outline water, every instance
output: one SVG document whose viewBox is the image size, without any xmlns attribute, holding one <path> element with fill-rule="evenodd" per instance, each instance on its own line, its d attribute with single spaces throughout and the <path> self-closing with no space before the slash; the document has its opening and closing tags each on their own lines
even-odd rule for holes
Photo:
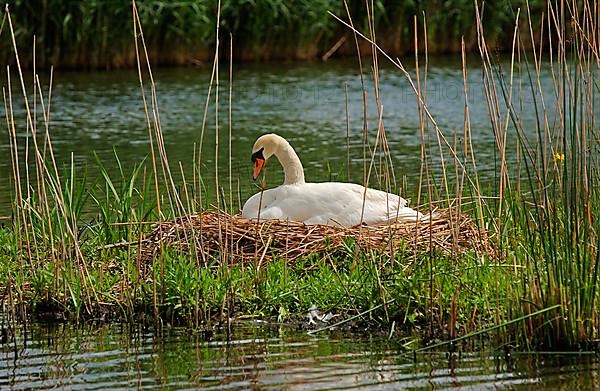
<svg viewBox="0 0 600 391">
<path fill-rule="evenodd" d="M 558 387 L 566 389 L 590 389 L 596 387 L 600 366 L 597 360 L 585 356 L 537 355 L 514 355 L 510 357 L 484 350 L 476 353 L 459 353 L 431 352 L 415 356 L 405 353 L 400 341 L 388 340 L 385 336 L 331 332 L 311 336 L 292 327 L 251 323 L 235 323 L 230 335 L 219 328 L 211 335 L 174 327 L 159 331 L 145 330 L 135 325 L 100 325 L 75 327 L 63 324 L 49 325 L 32 323 L 25 333 L 22 329 L 15 343 L 0 344 L 0 389 L 46 389 L 58 387 L 68 389 L 320 389 L 396 389 L 433 388 L 440 389 L 461 387 L 480 389 Z"/>
<path fill-rule="evenodd" d="M 239 183 L 242 201 L 257 190 L 251 180 L 250 150 L 254 140 L 262 133 L 276 132 L 289 139 L 301 157 L 309 181 L 345 179 L 347 157 L 346 136 L 346 85 L 348 90 L 351 180 L 363 182 L 362 116 L 363 109 L 360 77 L 356 60 L 309 64 L 235 65 L 232 88 L 232 181 L 235 193 Z M 53 83 L 50 130 L 59 166 L 68 165 L 72 159 L 83 175 L 93 180 L 98 174 L 93 151 L 112 172 L 116 166 L 113 149 L 128 170 L 149 155 L 149 139 L 136 70 L 115 72 L 57 72 Z M 160 115 L 168 157 L 175 175 L 179 177 L 179 161 L 185 169 L 187 178 L 191 179 L 195 146 L 199 142 L 210 71 L 207 67 L 192 69 L 162 69 L 155 72 Z M 416 99 L 404 77 L 398 70 L 382 62 L 380 84 L 384 121 L 398 184 L 407 181 L 402 193 L 410 197 L 416 194 L 420 163 L 420 133 Z M 460 143 L 464 121 L 464 101 L 461 65 L 455 58 L 431 58 L 426 87 L 429 108 L 447 138 L 452 142 L 455 130 Z M 471 125 L 479 172 L 484 181 L 492 179 L 495 171 L 494 138 L 482 89 L 481 72 L 476 57 L 469 60 L 468 91 Z M 219 124 L 220 141 L 219 176 L 228 193 L 228 110 L 229 88 L 227 71 L 221 72 Z M 215 168 L 215 116 L 213 99 L 209 111 L 200 172 L 208 187 L 214 186 Z M 8 195 L 12 186 L 9 180 L 11 165 L 5 122 L 0 133 L 0 192 Z M 27 131 L 22 100 L 14 79 L 13 88 L 21 166 L 23 172 Z M 378 118 L 374 102 L 371 78 L 367 73 L 368 118 L 371 134 L 375 134 Z M 534 130 L 535 118 L 531 96 L 524 95 L 521 115 L 526 129 Z M 543 70 L 541 79 L 549 114 L 553 108 L 551 75 Z M 268 185 L 273 187 L 281 181 L 281 173 L 277 164 L 270 164 Z M 438 154 L 434 130 L 430 128 L 426 135 L 434 156 Z M 8 214 L 10 197 L 1 197 L 0 212 Z M 42 75 L 43 84 L 47 85 L 48 75 Z M 445 147 L 446 158 L 452 157 Z M 434 157 L 433 166 L 440 167 Z M 43 128 L 39 114 L 39 128 Z"/>
</svg>

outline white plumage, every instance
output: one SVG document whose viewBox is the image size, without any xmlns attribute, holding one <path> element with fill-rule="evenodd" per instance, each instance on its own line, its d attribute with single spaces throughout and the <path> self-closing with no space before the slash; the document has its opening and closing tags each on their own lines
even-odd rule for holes
<svg viewBox="0 0 600 391">
<path fill-rule="evenodd" d="M 359 184 L 334 182 L 314 183 L 305 183 L 301 162 L 293 149 L 286 140 L 275 134 L 268 134 L 260 137 L 255 143 L 253 149 L 253 160 L 255 164 L 255 180 L 264 163 L 270 156 L 275 155 L 283 166 L 285 174 L 284 185 L 253 195 L 243 206 L 242 217 L 254 219 L 275 219 L 297 221 L 307 224 L 337 225 L 347 227 L 363 224 L 372 225 L 389 223 L 395 221 L 416 221 L 423 218 L 422 214 L 406 206 L 408 202 L 397 195 L 373 189 L 367 189 Z"/>
</svg>

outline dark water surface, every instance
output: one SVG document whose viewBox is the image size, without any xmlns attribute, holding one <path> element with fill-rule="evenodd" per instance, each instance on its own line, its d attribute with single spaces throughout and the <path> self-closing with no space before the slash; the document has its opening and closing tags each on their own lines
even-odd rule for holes
<svg viewBox="0 0 600 391">
<path fill-rule="evenodd" d="M 380 336 L 331 332 L 310 336 L 304 331 L 297 331 L 288 327 L 251 323 L 236 323 L 230 333 L 218 329 L 211 337 L 182 328 L 169 328 L 162 331 L 142 330 L 136 326 L 110 325 L 73 327 L 66 325 L 49 326 L 33 323 L 25 333 L 22 329 L 16 342 L 0 345 L 0 389 L 47 389 L 56 387 L 71 389 L 354 389 L 456 388 L 487 389 L 558 387 L 565 389 L 593 389 L 599 386 L 600 365 L 596 359 L 583 356 L 562 356 L 558 354 L 505 356 L 488 351 L 450 355 L 441 351 L 407 356 L 401 342 Z"/>
<path fill-rule="evenodd" d="M 347 154 L 346 139 L 346 85 L 348 92 L 351 180 L 361 183 L 363 176 L 362 149 L 363 108 L 360 78 L 356 61 L 335 61 L 326 63 L 235 65 L 232 89 L 232 181 L 234 189 L 240 188 L 242 201 L 256 190 L 251 181 L 250 150 L 255 139 L 262 133 L 276 132 L 289 139 L 301 157 L 309 181 L 347 179 L 335 174 L 346 171 Z M 97 178 L 98 173 L 93 152 L 97 153 L 110 172 L 116 168 L 113 149 L 128 170 L 149 154 L 149 139 L 136 70 L 115 72 L 56 72 L 52 92 L 50 131 L 59 166 L 68 165 L 72 159 L 80 172 L 79 177 Z M 205 68 L 162 69 L 155 72 L 160 117 L 169 160 L 175 176 L 179 177 L 179 161 L 185 170 L 187 179 L 192 177 L 194 151 L 199 142 L 211 69 Z M 399 189 L 408 197 L 415 196 L 421 160 L 420 151 L 421 139 L 416 99 L 404 76 L 397 69 L 381 62 L 380 83 L 383 117 Z M 431 58 L 427 76 L 426 89 L 429 108 L 448 140 L 453 143 L 455 131 L 458 144 L 462 140 L 464 117 L 463 77 L 459 58 Z M 482 87 L 480 61 L 473 57 L 469 60 L 468 97 L 472 135 L 479 173 L 485 181 L 493 178 L 495 170 L 494 139 Z M 220 181 L 228 193 L 228 112 L 229 86 L 226 66 L 221 68 L 219 108 L 220 157 L 218 166 Z M 215 166 L 215 111 L 213 98 L 208 113 L 200 172 L 208 189 L 214 188 Z M 18 81 L 13 81 L 13 96 L 21 166 L 23 172 L 28 131 Z M 2 120 L 0 136 L 0 192 L 8 196 L 12 187 L 9 181 L 11 167 L 6 125 Z M 525 92 L 519 98 L 518 106 L 524 126 L 534 132 L 535 116 L 532 95 Z M 378 118 L 374 102 L 372 76 L 368 71 L 365 77 L 368 97 L 368 122 L 371 135 L 376 133 Z M 541 82 L 550 118 L 553 110 L 551 73 L 542 69 Z M 440 169 L 436 137 L 432 126 L 428 128 L 426 142 L 433 152 L 433 168 Z M 268 186 L 276 186 L 283 176 L 278 166 L 272 163 Z M 7 215 L 10 197 L 1 197 L 0 209 Z M 38 127 L 43 130 L 42 115 L 38 113 Z M 48 75 L 42 75 L 43 85 L 47 85 Z M 451 159 L 448 149 L 444 148 L 446 159 Z"/>
</svg>

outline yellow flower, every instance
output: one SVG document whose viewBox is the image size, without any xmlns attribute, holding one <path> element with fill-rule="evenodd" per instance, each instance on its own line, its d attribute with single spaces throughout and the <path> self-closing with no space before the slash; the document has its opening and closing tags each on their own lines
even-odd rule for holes
<svg viewBox="0 0 600 391">
<path fill-rule="evenodd" d="M 560 153 L 556 153 L 553 155 L 555 162 L 558 161 L 564 161 L 565 157 L 565 155 Z"/>
</svg>

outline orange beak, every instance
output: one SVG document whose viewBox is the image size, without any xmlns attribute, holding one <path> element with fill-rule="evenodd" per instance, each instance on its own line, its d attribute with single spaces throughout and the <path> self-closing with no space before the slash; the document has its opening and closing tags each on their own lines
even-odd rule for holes
<svg viewBox="0 0 600 391">
<path fill-rule="evenodd" d="M 256 180 L 261 172 L 263 167 L 265 164 L 265 160 L 260 158 L 256 158 L 254 162 L 254 169 L 253 176 L 253 180 Z"/>
</svg>

